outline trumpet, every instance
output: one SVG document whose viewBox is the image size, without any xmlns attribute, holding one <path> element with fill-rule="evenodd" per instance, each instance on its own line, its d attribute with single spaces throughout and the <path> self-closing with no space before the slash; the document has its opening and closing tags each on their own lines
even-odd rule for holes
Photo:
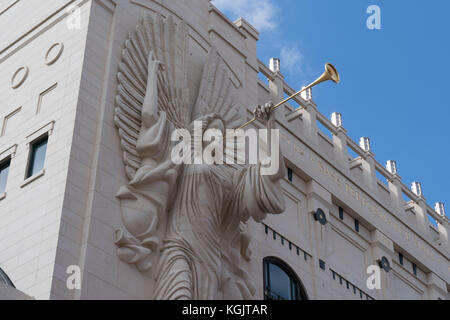
<svg viewBox="0 0 450 320">
<path fill-rule="evenodd" d="M 335 83 L 340 83 L 340 77 L 338 72 L 336 68 L 330 63 L 325 63 L 325 72 L 316 80 L 310 84 L 279 103 L 275 105 L 270 109 L 273 111 L 282 105 L 291 100 L 303 92 L 323 82 L 331 80 Z M 252 123 L 256 121 L 256 115 L 253 119 L 247 122 L 239 127 L 234 130 L 236 131 L 241 130 Z"/>
</svg>

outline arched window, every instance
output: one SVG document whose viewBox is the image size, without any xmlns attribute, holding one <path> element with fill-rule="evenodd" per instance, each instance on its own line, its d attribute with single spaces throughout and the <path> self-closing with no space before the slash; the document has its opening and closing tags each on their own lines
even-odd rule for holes
<svg viewBox="0 0 450 320">
<path fill-rule="evenodd" d="M 5 284 L 11 287 L 15 288 L 14 284 L 12 282 L 5 272 L 0 268 L 0 282 Z"/>
<path fill-rule="evenodd" d="M 287 264 L 276 258 L 269 257 L 264 259 L 264 300 L 307 300 L 307 296 L 302 284 L 294 272 Z"/>
</svg>

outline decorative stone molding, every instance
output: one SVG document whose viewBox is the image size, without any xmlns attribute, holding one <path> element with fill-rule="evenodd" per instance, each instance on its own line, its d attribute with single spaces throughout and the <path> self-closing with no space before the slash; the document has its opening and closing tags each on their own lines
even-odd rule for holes
<svg viewBox="0 0 450 320">
<path fill-rule="evenodd" d="M 58 84 L 59 83 L 54 83 L 54 84 L 39 94 L 39 97 L 37 106 L 36 110 L 36 114 L 38 114 L 41 112 L 42 108 L 42 103 L 45 97 L 55 89 L 57 88 Z"/>
<path fill-rule="evenodd" d="M 8 123 L 11 119 L 19 114 L 22 108 L 23 107 L 20 107 L 18 108 L 6 116 L 5 117 L 3 121 L 3 125 L 1 131 L 0 137 L 3 137 L 6 133 L 7 128 L 8 124 Z"/>
<path fill-rule="evenodd" d="M 36 174 L 26 179 L 20 186 L 20 188 L 23 188 L 45 175 L 45 169 L 42 170 Z"/>
<path fill-rule="evenodd" d="M 12 77 L 11 82 L 11 86 L 13 89 L 17 89 L 18 88 L 24 83 L 28 76 L 29 72 L 29 68 L 25 66 L 26 67 L 21 67 L 18 69 L 17 70 Z"/>
<path fill-rule="evenodd" d="M 47 51 L 45 55 L 45 64 L 49 66 L 55 63 L 61 56 L 64 50 L 64 44 L 60 42 L 56 42 L 58 43 L 53 44 Z"/>
<path fill-rule="evenodd" d="M 7 158 L 11 158 L 11 159 L 15 157 L 18 145 L 16 144 L 14 144 L 14 145 L 5 150 L 0 153 L 0 162 L 1 162 Z"/>
<path fill-rule="evenodd" d="M 17 4 L 20 0 L 3 0 L 1 4 L 0 5 L 0 16 L 7 12 L 10 9 Z"/>
<path fill-rule="evenodd" d="M 26 137 L 26 143 L 27 147 L 29 147 L 31 143 L 38 139 L 44 135 L 47 134 L 48 136 L 52 135 L 54 128 L 55 122 L 54 120 L 50 122 L 32 133 Z"/>
</svg>

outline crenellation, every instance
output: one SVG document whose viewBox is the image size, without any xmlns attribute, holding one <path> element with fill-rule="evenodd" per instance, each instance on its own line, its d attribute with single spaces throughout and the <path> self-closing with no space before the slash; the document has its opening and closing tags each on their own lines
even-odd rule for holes
<svg viewBox="0 0 450 320">
<path fill-rule="evenodd" d="M 423 197 L 422 188 L 422 186 L 420 182 L 412 182 L 411 189 L 411 190 L 415 195 L 419 197 Z"/>
<path fill-rule="evenodd" d="M 366 137 L 361 137 L 359 141 L 359 145 L 362 150 L 366 152 L 370 152 L 371 150 L 370 138 Z"/>
<path fill-rule="evenodd" d="M 386 164 L 386 169 L 393 175 L 398 175 L 397 165 L 396 161 L 392 160 L 388 160 Z"/>
<path fill-rule="evenodd" d="M 343 121 L 342 114 L 337 112 L 333 112 L 331 117 L 331 121 L 335 127 L 339 128 L 343 127 Z"/>
<path fill-rule="evenodd" d="M 364 161 L 369 161 L 363 172 L 368 172 L 366 181 L 366 185 L 373 185 L 376 183 L 377 179 L 375 175 L 375 170 L 377 170 L 389 180 L 394 180 L 396 175 L 398 180 L 395 187 L 392 183 L 389 183 L 389 192 L 393 192 L 391 199 L 394 206 L 403 210 L 401 195 L 401 192 L 410 193 L 405 191 L 405 187 L 397 173 L 397 166 L 395 161 L 388 161 L 386 167 L 389 174 L 387 176 L 383 167 L 372 157 L 374 161 L 369 160 L 364 152 L 371 152 L 370 138 L 364 137 L 359 140 L 359 145 L 357 145 L 350 139 L 345 142 L 356 152 L 360 154 L 361 160 L 355 163 L 364 167 Z M 343 148 L 342 140 L 349 137 L 345 134 L 333 132 L 333 140 L 338 158 L 344 159 L 348 158 L 346 148 Z M 305 127 L 308 128 L 308 120 L 311 116 L 311 109 L 303 107 L 301 114 L 303 120 L 307 122 L 303 121 Z M 342 126 L 342 116 L 338 113 L 334 113 L 331 119 L 331 123 L 336 127 Z M 279 91 L 273 79 L 269 79 L 269 86 L 273 92 Z M 420 226 L 426 223 L 426 217 L 420 217 Z M 323 115 L 319 112 L 315 110 L 316 118 L 323 118 Z M 264 73 L 264 67 L 260 65 L 260 71 L 267 77 L 267 69 Z M 283 80 L 278 86 L 289 87 Z M 413 196 L 415 203 L 419 202 L 419 199 Z M 315 131 L 317 130 L 312 130 L 310 125 L 310 129 L 306 131 Z M 428 235 L 428 231 L 424 233 Z M 271 76 L 276 78 L 276 75 Z M 364 151 L 360 153 L 359 150 Z"/>
<path fill-rule="evenodd" d="M 271 58 L 270 60 L 269 67 L 270 71 L 274 72 L 272 73 L 277 73 L 281 72 L 281 68 L 280 59 L 278 58 Z"/>
<path fill-rule="evenodd" d="M 440 202 L 438 202 L 437 204 L 436 202 L 434 209 L 435 207 L 435 212 L 439 214 L 442 218 L 445 218 L 446 216 L 445 208 L 444 203 Z"/>
<path fill-rule="evenodd" d="M 312 94 L 312 88 L 310 88 L 306 90 L 301 93 L 301 97 L 306 101 L 311 101 L 313 99 Z M 306 87 L 302 87 L 303 90 Z"/>
</svg>

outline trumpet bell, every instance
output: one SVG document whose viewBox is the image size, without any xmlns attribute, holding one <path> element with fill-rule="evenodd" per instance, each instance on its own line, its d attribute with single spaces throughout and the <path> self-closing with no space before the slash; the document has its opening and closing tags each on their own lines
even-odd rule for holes
<svg viewBox="0 0 450 320">
<path fill-rule="evenodd" d="M 340 77 L 338 72 L 336 68 L 330 63 L 326 63 L 325 67 L 325 71 L 329 78 L 331 80 L 336 83 L 339 83 L 340 81 Z"/>
<path fill-rule="evenodd" d="M 339 74 L 337 70 L 332 64 L 326 62 L 325 67 L 325 72 L 315 81 L 303 89 L 303 90 L 311 88 L 323 82 L 331 80 L 335 83 L 339 83 L 340 82 L 340 78 Z"/>
</svg>

